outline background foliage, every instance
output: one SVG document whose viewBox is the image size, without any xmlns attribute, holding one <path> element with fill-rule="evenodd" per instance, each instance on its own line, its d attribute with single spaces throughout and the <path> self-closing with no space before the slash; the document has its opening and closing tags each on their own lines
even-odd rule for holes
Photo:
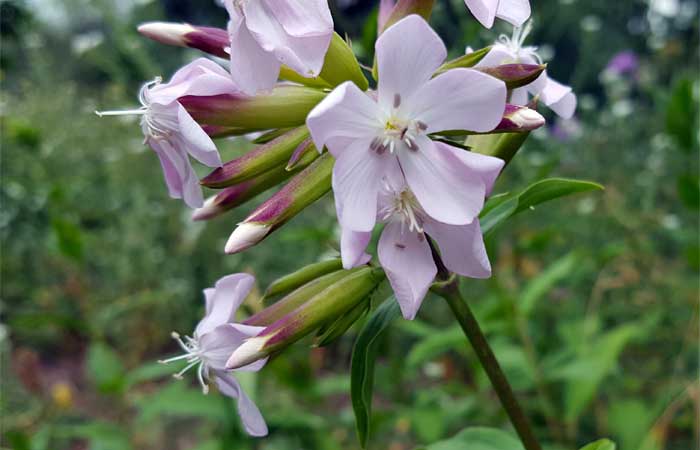
<svg viewBox="0 0 700 450">
<path fill-rule="evenodd" d="M 138 37 L 134 28 L 140 21 L 164 19 L 223 26 L 226 14 L 210 1 L 0 0 L 2 56 L 0 235 L 2 239 L 2 280 L 0 346 L 2 353 L 2 447 L 16 450 L 239 449 L 334 449 L 358 447 L 349 397 L 349 359 L 358 326 L 330 347 L 310 349 L 306 340 L 270 362 L 266 370 L 243 380 L 271 426 L 271 437 L 258 441 L 245 438 L 230 400 L 217 395 L 203 396 L 194 384 L 167 378 L 172 369 L 154 361 L 177 350 L 169 338 L 171 330 L 189 332 L 202 313 L 201 289 L 233 271 L 255 271 L 260 288 L 286 272 L 334 253 L 337 232 L 331 200 L 321 201 L 262 244 L 241 255 L 223 256 L 224 239 L 255 202 L 208 224 L 192 223 L 181 202 L 168 200 L 159 167 L 132 120 L 98 119 L 92 111 L 131 106 L 140 83 L 158 74 L 167 75 L 197 52 L 163 47 Z M 491 235 L 488 244 L 496 276 L 489 280 L 464 282 L 463 287 L 527 411 L 550 449 L 576 448 L 599 437 L 611 437 L 622 450 L 685 450 L 698 445 L 700 400 L 698 377 L 698 216 L 700 200 L 698 177 L 698 5 L 692 0 L 534 0 L 535 29 L 529 42 L 540 44 L 555 79 L 572 84 L 580 99 L 577 120 L 562 122 L 550 116 L 549 127 L 534 134 L 498 183 L 495 192 L 518 191 L 544 176 L 584 177 L 604 184 L 607 190 L 547 204 L 519 215 Z M 416 322 L 395 321 L 378 341 L 370 448 L 400 450 L 432 444 L 429 449 L 458 448 L 464 426 L 508 427 L 505 415 L 450 313 L 438 298 L 428 298 Z M 492 42 L 502 30 L 486 31 L 466 13 L 461 0 L 439 1 L 432 21 L 456 57 L 467 43 L 475 48 Z M 375 30 L 373 1 L 335 1 L 338 31 L 348 33 L 364 62 L 370 61 Z M 639 66 L 624 75 L 605 69 L 612 56 L 625 49 L 635 53 Z M 247 144 L 240 140 L 220 144 L 225 158 L 242 152 Z M 262 306 L 254 299 L 247 306 L 250 312 Z"/>
</svg>

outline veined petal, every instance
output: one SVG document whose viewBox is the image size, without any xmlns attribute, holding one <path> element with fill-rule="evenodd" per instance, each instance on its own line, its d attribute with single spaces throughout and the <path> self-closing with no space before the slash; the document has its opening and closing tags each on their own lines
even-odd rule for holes
<svg viewBox="0 0 700 450">
<path fill-rule="evenodd" d="M 216 63 L 206 58 L 198 58 L 177 71 L 168 83 L 156 85 L 148 89 L 147 94 L 149 102 L 163 105 L 167 105 L 185 95 L 208 96 L 236 93 L 240 91 L 227 72 Z"/>
<path fill-rule="evenodd" d="M 512 90 L 509 102 L 511 104 L 522 106 L 527 105 L 529 100 L 528 93 L 529 87 L 521 87 Z"/>
<path fill-rule="evenodd" d="M 383 231 L 378 244 L 378 258 L 387 275 L 405 319 L 413 320 L 437 272 L 427 240 L 423 235 L 402 228 L 401 222 L 389 222 Z"/>
<path fill-rule="evenodd" d="M 330 35 L 333 30 L 333 21 L 327 0 L 263 0 L 265 1 L 277 20 L 288 34 L 295 37 L 326 35 Z"/>
<path fill-rule="evenodd" d="M 148 139 L 148 143 L 158 156 L 161 164 L 168 189 L 170 198 L 183 199 L 188 206 L 192 208 L 198 208 L 202 206 L 203 202 L 203 196 L 198 179 L 189 161 L 184 143 L 178 142 L 172 143 L 166 140 Z"/>
<path fill-rule="evenodd" d="M 439 142 L 434 142 L 434 145 L 440 148 L 445 156 L 454 158 L 454 165 L 461 163 L 464 167 L 459 171 L 470 178 L 479 179 L 483 184 L 485 191 L 485 195 L 489 195 L 498 176 L 506 163 L 502 159 L 473 152 L 464 150 Z"/>
<path fill-rule="evenodd" d="M 487 278 L 491 276 L 491 268 L 484 244 L 479 222 L 475 220 L 469 225 L 448 225 L 432 220 L 427 220 L 424 225 L 426 233 L 436 241 L 440 250 L 442 260 L 450 271 L 472 278 Z"/>
<path fill-rule="evenodd" d="M 414 151 L 399 151 L 399 161 L 405 175 L 406 182 L 413 192 L 424 211 L 434 219 L 448 224 L 461 225 L 469 223 L 477 217 L 483 206 L 485 191 L 484 181 L 465 170 L 463 164 L 455 164 L 455 159 L 450 151 L 446 150 L 443 145 L 438 145 L 423 135 L 417 141 L 418 150 Z"/>
<path fill-rule="evenodd" d="M 379 78 L 378 83 L 378 93 L 379 103 L 385 111 L 389 111 L 396 104 L 396 100 L 404 101 L 431 78 L 436 69 L 443 63 L 447 54 L 445 46 L 440 38 L 424 19 L 417 15 L 410 15 L 388 28 L 376 41 L 376 52 Z"/>
<path fill-rule="evenodd" d="M 531 9 L 529 0 L 499 0 L 496 16 L 510 23 L 515 26 L 522 26 L 526 20 L 531 16 Z"/>
<path fill-rule="evenodd" d="M 338 211 L 343 211 L 339 219 L 341 226 L 350 230 L 362 232 L 368 232 L 372 230 L 376 222 L 377 204 L 377 198 L 383 174 L 389 169 L 391 164 L 396 164 L 396 158 L 387 153 L 380 155 L 370 149 L 371 139 L 362 139 L 355 141 L 341 153 L 337 156 L 333 171 L 333 189 Z"/>
<path fill-rule="evenodd" d="M 317 105 L 313 108 L 307 117 L 306 123 L 317 149 L 321 151 L 325 145 L 329 144 L 330 140 L 335 138 L 372 139 L 380 130 L 382 126 L 378 105 L 364 93 L 353 83 L 349 81 L 338 86 Z M 329 150 L 337 157 L 346 147 L 334 146 L 329 146 Z"/>
<path fill-rule="evenodd" d="M 465 0 L 465 4 L 474 16 L 481 24 L 487 28 L 491 28 L 493 25 L 498 7 L 499 0 Z"/>
<path fill-rule="evenodd" d="M 571 87 L 562 84 L 556 81 L 551 78 L 547 77 L 547 82 L 544 88 L 540 93 L 540 97 L 545 104 L 561 117 L 565 119 L 568 119 L 572 117 L 575 111 L 577 102 L 575 94 L 573 94 Z"/>
<path fill-rule="evenodd" d="M 251 275 L 243 273 L 238 273 L 223 277 L 216 282 L 214 295 L 211 301 L 211 308 L 207 315 L 199 323 L 195 331 L 195 335 L 202 336 L 219 326 L 233 321 L 236 310 L 245 299 L 253 285 L 255 278 Z"/>
<path fill-rule="evenodd" d="M 187 152 L 202 163 L 210 167 L 220 167 L 222 163 L 220 156 L 215 144 L 212 140 L 201 127 L 190 115 L 185 108 L 178 104 L 178 120 L 182 136 L 188 144 Z"/>
<path fill-rule="evenodd" d="M 364 264 L 369 256 L 365 251 L 368 244 L 371 238 L 371 232 L 356 232 L 342 226 L 341 233 L 341 256 L 344 269 L 348 270 L 358 266 Z"/>
<path fill-rule="evenodd" d="M 494 67 L 505 64 L 518 63 L 518 58 L 509 48 L 502 44 L 497 43 L 492 46 L 490 51 L 477 63 L 475 67 Z"/>
<path fill-rule="evenodd" d="M 259 91 L 269 90 L 273 87 L 278 78 L 281 65 L 273 53 L 262 48 L 246 27 L 246 19 L 241 15 L 233 11 L 228 27 L 231 40 L 231 57 L 230 64 L 231 76 L 238 87 L 245 93 L 249 95 L 254 95 Z"/>
<path fill-rule="evenodd" d="M 209 368 L 216 370 L 224 370 L 226 362 L 235 349 L 239 347 L 243 341 L 248 337 L 227 324 L 223 324 L 204 334 L 199 337 L 199 347 L 202 359 Z"/>
<path fill-rule="evenodd" d="M 427 134 L 447 130 L 465 130 L 481 132 L 489 131 L 496 127 L 501 120 L 505 106 L 507 90 L 504 82 L 482 72 L 471 69 L 452 69 L 430 80 L 424 85 L 407 101 L 406 106 L 409 116 L 427 124 Z"/>
<path fill-rule="evenodd" d="M 236 379 L 231 375 L 223 371 L 214 371 L 214 377 L 217 385 L 221 393 L 232 398 L 237 399 L 238 412 L 244 427 L 247 433 L 253 436 L 264 436 L 268 434 L 268 429 L 264 419 L 256 405 L 252 401 L 245 393 Z"/>
</svg>

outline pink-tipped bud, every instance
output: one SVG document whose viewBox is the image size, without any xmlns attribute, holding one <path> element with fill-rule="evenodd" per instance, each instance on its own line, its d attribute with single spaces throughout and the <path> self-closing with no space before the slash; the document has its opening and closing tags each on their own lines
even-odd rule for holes
<svg viewBox="0 0 700 450">
<path fill-rule="evenodd" d="M 157 22 L 147 22 L 139 25 L 137 29 L 139 33 L 155 41 L 168 45 L 186 47 L 187 45 L 186 35 L 195 31 L 195 28 L 188 24 L 182 23 Z"/>
<path fill-rule="evenodd" d="M 535 110 L 524 106 L 522 106 L 507 104 L 503 117 L 501 121 L 494 131 L 499 133 L 510 132 L 527 132 L 539 128 L 545 124 L 545 118 Z"/>
<path fill-rule="evenodd" d="M 228 254 L 232 254 L 241 252 L 255 245 L 264 239 L 270 231 L 271 227 L 270 225 L 255 223 L 249 223 L 243 222 L 237 226 L 228 239 L 225 248 L 225 252 Z"/>
<path fill-rule="evenodd" d="M 225 58 L 229 58 L 228 48 L 230 45 L 228 32 L 224 29 L 208 27 L 196 26 L 188 24 L 165 22 L 147 22 L 138 27 L 139 33 L 155 41 L 168 45 L 194 48 L 219 57 Z"/>
</svg>

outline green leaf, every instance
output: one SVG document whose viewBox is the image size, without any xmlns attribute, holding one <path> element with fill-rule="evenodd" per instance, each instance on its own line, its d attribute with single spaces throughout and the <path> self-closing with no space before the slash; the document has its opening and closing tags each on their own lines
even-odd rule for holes
<svg viewBox="0 0 700 450">
<path fill-rule="evenodd" d="M 520 450 L 524 450 L 523 446 L 515 436 L 499 429 L 479 427 L 466 428 L 451 438 L 431 444 L 423 448 L 423 450 Z"/>
<path fill-rule="evenodd" d="M 435 359 L 442 353 L 455 349 L 464 349 L 465 337 L 459 325 L 455 325 L 443 330 L 437 330 L 424 338 L 417 344 L 413 346 L 406 359 L 407 369 L 415 369 L 428 361 Z"/>
<path fill-rule="evenodd" d="M 608 439 L 600 439 L 600 440 L 590 443 L 581 448 L 580 450 L 616 450 L 616 444 Z"/>
<path fill-rule="evenodd" d="M 602 185 L 589 181 L 559 178 L 549 178 L 534 183 L 520 193 L 506 200 L 499 196 L 494 200 L 499 203 L 495 206 L 487 204 L 481 216 L 481 229 L 484 234 L 488 233 L 507 219 L 512 216 L 537 205 L 554 199 L 578 193 L 604 189 Z"/>
<path fill-rule="evenodd" d="M 123 389 L 125 380 L 125 370 L 123 364 L 114 350 L 104 343 L 97 342 L 92 344 L 88 352 L 87 359 L 87 368 L 88 374 L 93 382 L 101 392 L 108 393 L 115 393 L 119 392 Z"/>
<path fill-rule="evenodd" d="M 125 378 L 126 387 L 131 387 L 136 384 L 156 380 L 175 373 L 177 372 L 177 366 L 162 364 L 154 361 L 142 365 L 130 371 Z"/>
<path fill-rule="evenodd" d="M 65 256 L 80 262 L 83 257 L 83 249 L 82 232 L 80 227 L 71 221 L 56 217 L 51 220 L 51 225 L 56 238 L 59 251 Z"/>
<path fill-rule="evenodd" d="M 128 438 L 129 434 L 122 428 L 114 424 L 103 422 L 94 422 L 90 423 L 60 427 L 56 429 L 55 434 L 57 437 L 70 438 L 78 438 L 88 440 L 90 450 L 130 450 L 132 447 Z"/>
<path fill-rule="evenodd" d="M 685 151 L 690 152 L 693 148 L 697 146 L 697 134 L 696 129 L 698 111 L 697 106 L 697 101 L 694 97 L 693 92 L 693 81 L 689 78 L 680 78 L 674 85 L 666 110 L 666 130 L 676 141 L 679 146 Z"/>
<path fill-rule="evenodd" d="M 685 206 L 691 209 L 697 210 L 700 209 L 700 179 L 697 175 L 683 174 L 677 178 L 677 187 L 680 198 Z"/>
<path fill-rule="evenodd" d="M 356 420 L 356 426 L 358 437 L 363 448 L 367 445 L 371 416 L 371 407 L 373 386 L 374 366 L 377 348 L 377 339 L 388 326 L 401 313 L 398 304 L 393 296 L 388 299 L 375 310 L 359 334 L 355 343 L 351 359 L 351 394 L 352 404 Z"/>
<path fill-rule="evenodd" d="M 518 301 L 518 306 L 523 315 L 526 317 L 532 312 L 536 305 L 537 301 L 553 288 L 557 282 L 568 277 L 578 265 L 580 260 L 579 254 L 575 252 L 571 252 L 556 261 L 543 272 L 539 274 L 526 285 Z"/>
</svg>

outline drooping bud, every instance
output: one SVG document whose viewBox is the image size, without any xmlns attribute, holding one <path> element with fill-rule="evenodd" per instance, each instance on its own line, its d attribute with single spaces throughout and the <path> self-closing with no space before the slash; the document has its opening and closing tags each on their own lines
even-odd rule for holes
<svg viewBox="0 0 700 450">
<path fill-rule="evenodd" d="M 329 153 L 324 153 L 309 166 L 293 177 L 288 184 L 261 205 L 243 222 L 233 231 L 226 244 L 225 251 L 229 254 L 240 252 L 256 244 L 325 194 L 331 189 L 331 178 L 334 159 Z"/>
<path fill-rule="evenodd" d="M 300 306 L 314 296 L 360 268 L 353 269 L 349 271 L 342 270 L 342 269 L 328 273 L 297 287 L 279 300 L 256 314 L 250 317 L 244 322 L 246 325 L 263 326 L 267 326 L 275 322 Z"/>
<path fill-rule="evenodd" d="M 457 68 L 469 68 L 473 67 L 485 57 L 492 48 L 489 46 L 466 54 L 445 63 L 436 70 L 434 77 L 449 70 Z"/>
<path fill-rule="evenodd" d="M 506 86 L 509 90 L 528 85 L 534 81 L 543 73 L 546 68 L 546 64 L 506 64 L 493 67 L 480 67 L 479 70 L 505 82 Z"/>
<path fill-rule="evenodd" d="M 226 49 L 230 46 L 228 33 L 225 29 L 198 26 L 182 23 L 160 22 L 147 22 L 138 27 L 139 33 L 158 42 L 169 45 L 194 48 L 222 58 L 228 58 L 229 55 Z"/>
<path fill-rule="evenodd" d="M 336 258 L 308 265 L 290 274 L 284 276 L 274 281 L 269 285 L 264 294 L 264 298 L 270 298 L 287 293 L 309 282 L 329 273 L 342 269 L 342 259 Z"/>
<path fill-rule="evenodd" d="M 182 97 L 178 100 L 198 123 L 237 129 L 239 134 L 276 128 L 285 128 L 298 127 L 304 125 L 306 117 L 313 107 L 321 101 L 327 94 L 320 90 L 302 86 L 285 85 L 276 87 L 269 93 L 249 97 L 244 95 L 192 96 Z"/>
<path fill-rule="evenodd" d="M 286 133 L 265 144 L 259 146 L 240 157 L 225 163 L 222 167 L 217 168 L 199 182 L 203 185 L 212 188 L 223 188 L 255 177 L 274 168 L 285 164 L 299 144 L 310 136 L 306 126 L 301 126 Z"/>
<path fill-rule="evenodd" d="M 287 347 L 326 323 L 337 319 L 352 309 L 370 294 L 384 278 L 384 272 L 377 268 L 364 267 L 355 271 L 314 296 L 302 305 L 264 329 L 260 334 L 247 340 L 233 352 L 226 364 L 227 369 L 235 369 L 249 364 Z"/>
</svg>

